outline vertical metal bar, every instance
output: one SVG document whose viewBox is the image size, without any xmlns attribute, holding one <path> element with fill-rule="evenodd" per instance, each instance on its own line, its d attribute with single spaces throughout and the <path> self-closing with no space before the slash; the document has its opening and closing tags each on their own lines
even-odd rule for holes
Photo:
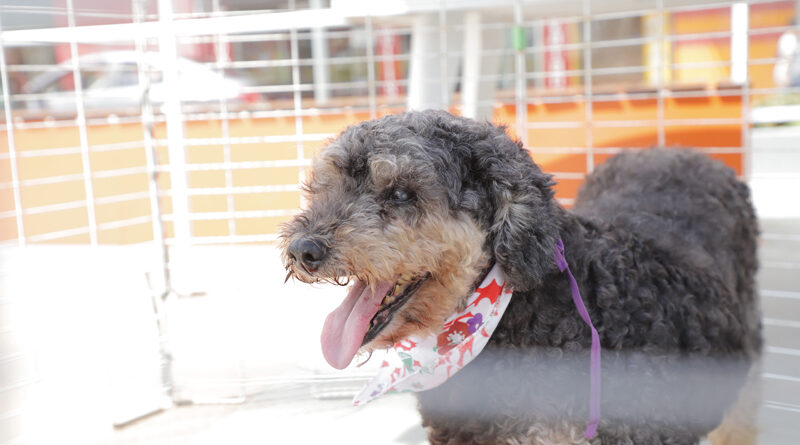
<svg viewBox="0 0 800 445">
<path fill-rule="evenodd" d="M 665 64 L 665 59 L 666 55 L 664 51 L 665 38 L 664 31 L 665 24 L 664 21 L 664 0 L 657 0 L 657 10 L 656 25 L 658 29 L 657 52 L 656 77 L 657 99 L 657 145 L 663 148 L 666 144 L 664 119 L 665 121 L 664 98 L 664 68 L 671 66 L 670 62 Z"/>
<path fill-rule="evenodd" d="M 82 79 L 79 62 L 79 52 L 76 38 L 73 34 L 70 39 L 70 49 L 72 64 L 73 81 L 77 108 L 77 120 L 81 150 L 81 158 L 88 217 L 90 244 L 95 247 L 98 243 L 98 238 L 93 188 L 91 164 L 87 130 L 82 84 Z M 67 0 L 67 15 L 68 27 L 72 29 L 76 28 L 74 5 L 72 0 Z"/>
<path fill-rule="evenodd" d="M 152 128 L 154 121 L 149 95 L 150 82 L 149 77 L 150 73 L 145 61 L 146 41 L 142 34 L 137 34 L 135 41 L 135 49 L 138 56 L 137 61 L 138 80 L 142 93 L 142 122 L 144 127 L 143 138 L 148 179 L 148 192 L 151 210 L 153 237 L 154 242 L 162 244 L 162 249 L 166 249 L 163 237 L 163 224 L 157 187 L 157 175 L 154 143 L 153 139 Z M 134 23 L 140 24 L 143 20 L 146 12 L 143 2 L 147 0 L 133 0 L 133 17 Z M 166 258 L 162 267 L 166 267 Z"/>
<path fill-rule="evenodd" d="M 329 72 L 326 60 L 328 57 L 328 52 L 327 43 L 325 39 L 325 28 L 320 27 L 316 27 L 311 29 L 311 38 L 313 66 L 314 97 L 317 104 L 324 104 L 328 102 L 330 97 L 329 80 Z M 311 9 L 323 9 L 322 0 L 309 0 L 309 5 Z M 218 3 L 219 0 L 214 0 Z"/>
<path fill-rule="evenodd" d="M 302 114 L 302 104 L 301 81 L 299 59 L 298 37 L 296 28 L 290 28 L 290 53 L 292 61 L 292 72 L 293 98 L 295 119 L 296 145 L 296 151 L 297 159 L 302 165 L 299 165 L 298 178 L 300 183 L 305 183 L 305 169 L 302 164 L 305 159 L 303 135 L 304 130 Z M 289 10 L 296 10 L 295 0 L 289 0 Z M 305 207 L 305 199 L 301 193 L 301 207 Z"/>
<path fill-rule="evenodd" d="M 447 28 L 447 21 L 445 4 L 444 0 L 438 0 L 439 10 L 438 9 L 439 38 L 440 72 L 440 99 L 442 108 L 448 111 L 450 104 L 450 83 L 448 73 L 448 65 Z"/>
<path fill-rule="evenodd" d="M 16 151 L 13 119 L 9 89 L 10 89 L 3 37 L 3 32 L 2 21 L 0 21 L 0 76 L 2 76 L 4 108 L 5 115 L 9 157 L 9 161 L 11 173 L 11 182 L 14 203 L 18 245 L 23 248 L 26 244 L 26 238 L 24 228 L 23 213 Z"/>
<path fill-rule="evenodd" d="M 591 13 L 591 0 L 583 0 L 583 12 L 582 14 L 583 40 L 584 84 L 585 118 L 586 144 L 586 170 L 587 174 L 592 172 L 594 168 L 593 149 L 593 97 L 592 74 L 591 22 L 592 20 Z"/>
<path fill-rule="evenodd" d="M 376 92 L 377 86 L 375 70 L 375 57 L 374 53 L 375 45 L 373 20 L 371 16 L 367 15 L 365 19 L 365 30 L 367 34 L 366 38 L 367 54 L 368 93 L 370 118 L 374 120 L 377 116 L 377 107 Z"/>
<path fill-rule="evenodd" d="M 154 241 L 159 247 L 161 255 L 161 289 L 156 292 L 156 283 L 148 280 L 153 291 L 151 300 L 158 331 L 159 343 L 159 351 L 161 358 L 161 373 L 163 390 L 167 398 L 172 402 L 174 394 L 174 382 L 172 372 L 172 358 L 168 336 L 166 314 L 162 305 L 165 298 L 169 295 L 171 288 L 171 279 L 169 261 L 169 251 L 164 238 L 163 212 L 158 194 L 158 177 L 156 153 L 153 130 L 154 124 L 154 118 L 151 101 L 149 97 L 150 89 L 150 77 L 149 66 L 146 66 L 145 54 L 147 43 L 142 34 L 137 34 L 135 41 L 136 50 L 139 57 L 137 64 L 139 83 L 142 87 L 142 119 L 144 130 L 145 157 L 148 177 L 148 192 L 150 202 Z M 145 4 L 146 0 L 133 0 L 134 23 L 141 23 L 146 13 Z"/>
<path fill-rule="evenodd" d="M 749 16 L 748 4 L 743 2 L 739 2 L 731 5 L 731 15 L 730 28 L 731 32 L 730 53 L 731 60 L 730 77 L 732 82 L 738 84 L 743 84 L 746 80 L 748 76 L 748 40 Z"/>
<path fill-rule="evenodd" d="M 220 91 L 219 104 L 222 117 L 221 126 L 223 149 L 223 157 L 226 191 L 226 199 L 227 221 L 229 236 L 236 237 L 235 217 L 232 216 L 235 209 L 234 197 L 231 191 L 233 186 L 232 167 L 232 159 L 230 139 L 230 130 L 227 101 L 225 91 Z M 227 49 L 227 41 L 221 33 L 216 32 L 214 36 L 217 70 L 224 82 L 225 78 L 225 62 L 230 59 Z M 239 375 L 238 396 L 237 401 L 245 401 L 247 394 L 246 367 L 241 355 L 237 363 Z M 212 0 L 212 17 L 218 17 L 222 16 L 219 0 Z"/>
<path fill-rule="evenodd" d="M 439 85 L 441 74 L 440 72 L 439 81 L 434 80 L 437 65 L 434 60 L 429 60 L 436 50 L 434 47 L 438 33 L 429 31 L 434 25 L 433 14 L 421 14 L 412 18 L 412 30 L 408 82 L 407 108 L 415 110 L 422 110 L 430 108 L 441 108 L 441 90 L 443 86 Z"/>
<path fill-rule="evenodd" d="M 742 2 L 731 5 L 731 81 L 741 85 L 741 101 L 742 125 L 741 129 L 742 171 L 745 181 L 749 180 L 751 175 L 752 151 L 750 124 L 751 119 L 749 81 L 749 4 Z"/>
<path fill-rule="evenodd" d="M 231 190 L 233 186 L 232 161 L 232 150 L 230 142 L 230 126 L 228 112 L 228 106 L 225 91 L 221 90 L 219 100 L 220 112 L 222 116 L 221 121 L 221 128 L 223 147 L 223 158 L 225 178 L 226 194 L 226 210 L 229 215 L 232 215 L 235 209 L 235 201 Z M 224 82 L 225 78 L 225 62 L 230 59 L 227 49 L 227 41 L 220 32 L 216 32 L 214 36 L 217 69 Z M 234 216 L 229 216 L 227 222 L 229 236 L 236 236 L 236 222 Z M 219 0 L 212 0 L 212 17 L 218 17 L 222 16 Z"/>
<path fill-rule="evenodd" d="M 478 117 L 481 83 L 481 64 L 483 41 L 483 35 L 481 25 L 481 14 L 476 11 L 469 11 L 464 17 L 464 40 L 462 66 L 462 80 L 461 93 L 462 115 L 475 119 Z"/>
<path fill-rule="evenodd" d="M 464 32 L 462 49 L 463 54 L 461 68 L 461 98 L 462 114 L 466 117 L 489 120 L 493 118 L 494 110 L 493 102 L 496 83 L 495 76 L 499 73 L 500 65 L 500 57 L 495 53 L 501 46 L 502 33 L 484 22 L 480 11 L 470 11 L 463 16 Z"/>
<path fill-rule="evenodd" d="M 190 244 L 191 238 L 191 226 L 189 218 L 189 209 L 187 195 L 188 185 L 186 167 L 186 156 L 184 144 L 184 130 L 181 112 L 179 78 L 177 63 L 178 58 L 176 37 L 172 30 L 173 24 L 173 15 L 172 0 L 158 0 L 158 9 L 160 26 L 159 39 L 159 47 L 163 63 L 163 76 L 165 89 L 167 93 L 164 105 L 166 117 L 167 137 L 169 156 L 174 236 L 176 246 L 185 246 Z"/>
<path fill-rule="evenodd" d="M 526 147 L 528 146 L 527 109 L 527 95 L 526 64 L 524 48 L 516 48 L 515 61 L 515 80 L 516 84 L 515 93 L 515 108 L 517 132 L 517 136 Z M 524 29 L 523 4 L 522 0 L 517 0 L 514 4 L 514 20 L 517 32 L 524 34 Z"/>
<path fill-rule="evenodd" d="M 158 195 L 158 181 L 157 162 L 155 152 L 155 145 L 152 132 L 154 123 L 153 108 L 150 99 L 150 71 L 145 59 L 146 43 L 145 38 L 138 33 L 134 42 L 138 58 L 136 63 L 139 79 L 139 86 L 142 91 L 142 123 L 144 127 L 144 132 L 143 136 L 145 164 L 147 168 L 147 192 L 150 199 L 150 213 L 153 219 L 153 241 L 161 244 L 162 249 L 166 249 L 164 242 L 164 230 L 161 212 L 161 205 Z M 133 0 L 133 17 L 134 23 L 141 23 L 144 17 L 145 11 L 143 2 L 147 0 Z M 163 267 L 167 267 L 166 254 L 165 254 Z M 164 279 L 166 287 L 168 280 Z"/>
</svg>

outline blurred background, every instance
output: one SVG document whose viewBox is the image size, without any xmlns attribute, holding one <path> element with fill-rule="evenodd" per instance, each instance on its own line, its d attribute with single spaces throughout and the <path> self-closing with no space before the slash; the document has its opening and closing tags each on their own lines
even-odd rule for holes
<svg viewBox="0 0 800 445">
<path fill-rule="evenodd" d="M 659 146 L 695 148 L 733 168 L 751 186 L 762 227 L 760 284 L 767 341 L 760 443 L 795 444 L 800 433 L 800 34 L 796 18 L 799 1 L 607 0 L 129 0 L 0 0 L 0 73 L 2 84 L 0 119 L 0 444 L 177 443 L 425 443 L 413 397 L 390 396 L 364 408 L 351 408 L 349 400 L 381 360 L 335 373 L 322 360 L 318 341 L 323 318 L 343 298 L 344 289 L 287 283 L 275 244 L 278 227 L 303 205 L 299 186 L 315 153 L 349 124 L 409 109 L 439 108 L 505 125 L 530 148 L 535 161 L 555 176 L 558 201 L 569 208 L 585 175 L 616 152 Z"/>
</svg>

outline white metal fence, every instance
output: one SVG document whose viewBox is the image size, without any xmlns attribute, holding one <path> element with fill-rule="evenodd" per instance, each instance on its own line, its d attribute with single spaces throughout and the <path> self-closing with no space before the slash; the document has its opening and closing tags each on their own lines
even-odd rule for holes
<svg viewBox="0 0 800 445">
<path fill-rule="evenodd" d="M 44 320 L 25 299 L 51 305 L 52 299 L 34 295 L 25 281 L 53 275 L 57 262 L 35 262 L 36 254 L 70 260 L 60 249 L 74 249 L 76 258 L 96 255 L 74 245 L 108 246 L 107 264 L 130 271 L 121 281 L 151 278 L 139 304 L 155 305 L 159 323 L 131 328 L 159 334 L 164 386 L 151 390 L 183 401 L 241 400 L 276 383 L 308 379 L 291 364 L 313 360 L 275 343 L 274 337 L 294 330 L 288 320 L 269 330 L 259 314 L 315 309 L 309 319 L 322 318 L 327 303 L 308 295 L 292 303 L 262 297 L 286 292 L 271 275 L 279 266 L 271 246 L 279 224 L 302 204 L 298 186 L 313 155 L 348 124 L 411 108 L 445 108 L 468 116 L 505 123 L 559 183 L 557 197 L 567 207 L 585 175 L 615 152 L 653 146 L 693 146 L 727 163 L 751 184 L 764 227 L 761 277 L 768 345 L 765 419 L 770 431 L 785 431 L 785 420 L 800 410 L 800 285 L 797 281 L 800 207 L 792 193 L 800 183 L 799 128 L 787 124 L 800 121 L 800 86 L 780 83 L 778 39 L 797 31 L 794 1 L 729 1 L 647 0 L 629 2 L 476 0 L 375 2 L 363 0 L 255 1 L 214 0 L 186 2 L 135 0 L 117 6 L 86 0 L 20 2 L 0 1 L 0 74 L 3 83 L 0 164 L 0 242 L 7 247 L 2 270 L 9 277 L 17 258 L 27 258 L 24 278 L 3 280 L 0 367 L 0 443 L 36 442 L 29 413 L 49 397 L 34 398 L 55 376 L 41 356 L 52 354 L 52 333 L 31 343 L 38 334 L 17 328 L 23 322 Z M 313 349 L 317 326 L 309 321 L 310 336 L 297 335 L 299 344 Z M 132 418 L 163 403 L 155 395 L 130 414 Z M 141 249 L 144 261 L 123 261 L 128 249 Z M 80 285 L 70 280 L 64 295 L 80 295 Z M 96 292 L 116 293 L 107 279 Z M 140 375 L 152 376 L 152 367 L 143 367 Z M 100 309 L 92 317 L 110 316 Z"/>
</svg>

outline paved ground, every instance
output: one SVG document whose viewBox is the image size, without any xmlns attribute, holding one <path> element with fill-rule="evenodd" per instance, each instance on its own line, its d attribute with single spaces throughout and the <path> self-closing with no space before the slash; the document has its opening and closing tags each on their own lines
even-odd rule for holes
<svg viewBox="0 0 800 445">
<path fill-rule="evenodd" d="M 264 444 L 271 443 L 425 444 L 426 440 L 415 406 L 415 399 L 409 395 L 395 395 L 383 398 L 361 408 L 353 408 L 348 397 L 360 386 L 360 381 L 341 384 L 277 384 L 247 398 L 246 403 L 178 406 L 112 431 L 102 444 Z M 762 290 L 767 347 L 764 370 L 764 403 L 760 417 L 761 428 L 760 443 L 780 445 L 795 444 L 800 428 L 797 420 L 800 413 L 800 295 L 800 275 L 795 265 L 800 263 L 800 220 L 773 219 L 761 221 L 764 234 L 761 247 L 762 268 L 758 279 Z M 283 371 L 287 376 L 307 375 L 310 368 L 314 373 L 325 368 L 320 362 L 301 368 L 288 368 Z M 306 340 L 315 343 L 316 334 Z M 322 377 L 332 375 L 325 370 Z"/>
<path fill-rule="evenodd" d="M 767 346 L 764 356 L 764 406 L 761 413 L 762 434 L 761 444 L 795 444 L 800 433 L 800 350 L 800 273 L 800 219 L 772 219 L 761 221 L 763 236 L 760 247 L 761 269 L 759 275 L 759 287 L 761 291 L 765 338 Z"/>
<path fill-rule="evenodd" d="M 387 396 L 363 407 L 353 408 L 349 399 L 340 398 L 322 399 L 312 397 L 308 387 L 297 386 L 266 392 L 249 399 L 247 403 L 240 405 L 183 406 L 174 408 L 141 420 L 127 427 L 114 431 L 104 443 L 117 445 L 134 444 L 163 445 L 199 444 L 204 445 L 235 444 L 239 445 L 260 444 L 357 444 L 370 445 L 381 444 L 414 445 L 426 443 L 425 434 L 420 425 L 420 418 L 416 411 L 414 398 L 408 394 Z"/>
</svg>

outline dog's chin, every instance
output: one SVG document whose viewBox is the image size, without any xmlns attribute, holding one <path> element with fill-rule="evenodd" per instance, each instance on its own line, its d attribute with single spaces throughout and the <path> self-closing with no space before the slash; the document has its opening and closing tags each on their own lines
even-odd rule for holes
<svg viewBox="0 0 800 445">
<path fill-rule="evenodd" d="M 375 333 L 370 332 L 371 328 L 364 337 L 364 341 L 360 349 L 361 352 L 366 352 L 370 353 L 376 350 L 386 349 L 392 347 L 398 342 L 413 335 L 422 337 L 427 334 L 428 329 L 413 321 L 409 321 L 409 316 L 401 309 L 394 313 L 391 320 L 379 331 Z"/>
<path fill-rule="evenodd" d="M 419 294 L 424 295 L 431 279 L 430 273 L 411 275 L 405 275 L 397 281 L 380 303 L 377 313 L 372 317 L 362 342 L 361 349 L 369 351 L 390 346 L 396 342 L 392 340 L 409 335 L 408 328 L 403 326 L 414 323 L 414 318 L 409 315 L 419 298 Z"/>
<path fill-rule="evenodd" d="M 465 305 L 467 294 L 460 286 L 456 289 L 449 288 L 434 276 L 428 275 L 426 279 L 422 280 L 414 291 L 393 308 L 385 308 L 383 314 L 380 310 L 371 321 L 370 327 L 365 335 L 360 351 L 369 353 L 376 350 L 389 348 L 398 342 L 411 336 L 415 336 L 421 338 L 438 333 L 446 318 Z"/>
<path fill-rule="evenodd" d="M 373 335 L 371 339 L 365 335 L 364 342 L 359 351 L 365 353 L 371 353 L 376 350 L 388 349 L 393 346 L 398 342 L 411 336 L 423 337 L 428 334 L 429 330 L 412 322 L 405 320 L 402 311 L 398 311 L 390 322 L 379 332 Z"/>
</svg>

